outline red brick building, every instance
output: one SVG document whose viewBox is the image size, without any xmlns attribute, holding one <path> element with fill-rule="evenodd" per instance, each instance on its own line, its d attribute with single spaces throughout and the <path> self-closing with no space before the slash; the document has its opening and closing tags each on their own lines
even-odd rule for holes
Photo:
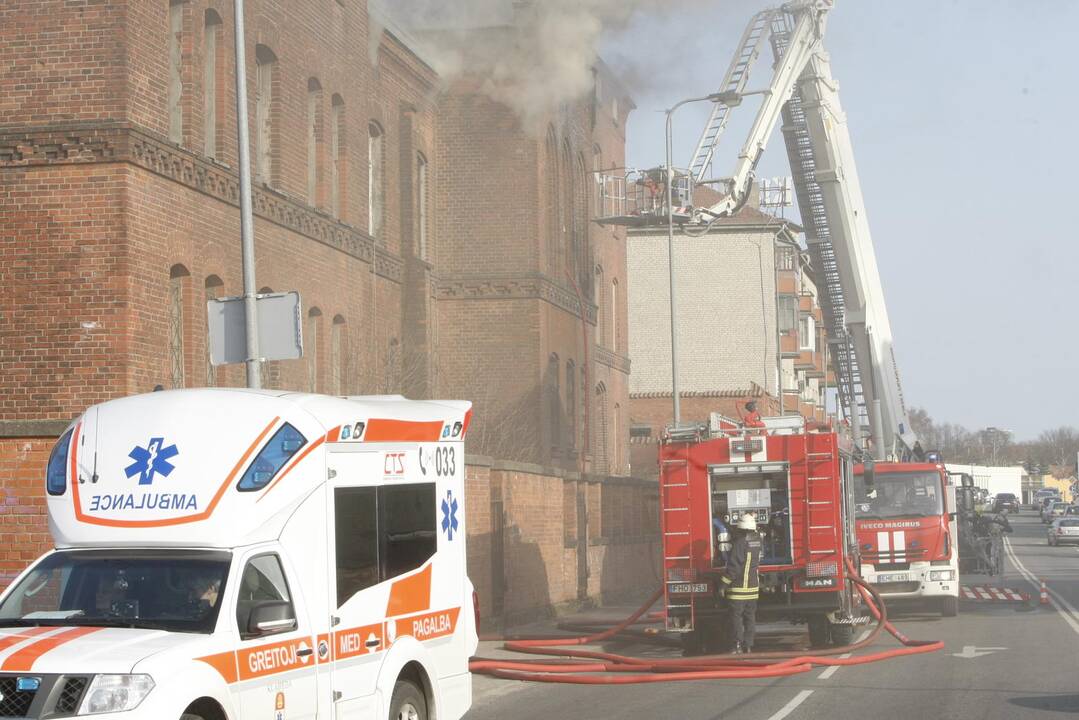
<svg viewBox="0 0 1079 720">
<path fill-rule="evenodd" d="M 589 224 L 591 169 L 623 164 L 627 97 L 603 66 L 596 67 L 600 91 L 552 117 L 547 138 L 524 133 L 512 113 L 463 82 L 448 89 L 403 30 L 367 2 L 248 0 L 246 24 L 258 285 L 265 290 L 299 290 L 303 301 L 305 358 L 266 364 L 265 386 L 345 394 L 401 392 L 411 397 L 473 397 L 478 408 L 472 451 L 525 463 L 537 477 L 592 473 L 563 505 L 599 513 L 600 490 L 588 508 L 589 486 L 628 472 L 628 387 L 624 235 Z M 45 453 L 70 419 L 91 403 L 155 388 L 244 384 L 243 366 L 213 367 L 208 363 L 205 300 L 241 294 L 232 4 L 227 0 L 118 0 L 108 3 L 14 0 L 0 12 L 0 117 L 0 541 L 10 549 L 0 560 L 0 574 L 10 575 L 48 543 L 39 488 Z"/>
</svg>

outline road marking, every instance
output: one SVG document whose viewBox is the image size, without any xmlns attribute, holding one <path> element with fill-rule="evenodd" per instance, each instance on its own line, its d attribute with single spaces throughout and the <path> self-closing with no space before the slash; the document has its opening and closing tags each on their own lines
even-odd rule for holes
<svg viewBox="0 0 1079 720">
<path fill-rule="evenodd" d="M 991 654 L 997 651 L 1007 650 L 1009 648 L 1001 647 L 986 647 L 964 646 L 962 653 L 953 653 L 952 656 L 967 659 L 971 659 Z"/>
<path fill-rule="evenodd" d="M 1062 597 L 1052 590 L 1047 588 L 1049 602 L 1074 631 L 1079 635 L 1079 611 Z M 1040 590 L 1040 581 L 1020 562 L 1013 549 L 1009 538 L 1005 537 L 1004 542 L 1005 552 L 1020 573 L 1034 588 L 1036 592 Z"/>
<path fill-rule="evenodd" d="M 825 680 L 831 678 L 840 667 L 839 665 L 832 665 L 823 670 L 818 677 L 818 679 Z M 867 629 L 856 639 L 854 644 L 860 643 L 867 637 L 868 637 L 871 631 Z M 852 653 L 846 653 L 839 656 L 841 658 L 847 658 L 851 657 Z"/>
<path fill-rule="evenodd" d="M 776 713 L 767 720 L 781 720 L 787 717 L 815 691 L 811 690 L 803 690 L 797 694 L 794 698 Z"/>
</svg>

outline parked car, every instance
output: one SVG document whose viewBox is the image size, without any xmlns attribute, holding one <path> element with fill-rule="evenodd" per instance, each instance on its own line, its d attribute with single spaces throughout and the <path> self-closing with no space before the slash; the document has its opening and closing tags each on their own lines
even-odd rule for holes
<svg viewBox="0 0 1079 720">
<path fill-rule="evenodd" d="M 1048 523 L 1050 520 L 1050 512 L 1055 502 L 1063 502 L 1059 497 L 1047 497 L 1041 501 L 1037 510 L 1043 523 Z"/>
<path fill-rule="evenodd" d="M 1054 501 L 1046 511 L 1044 522 L 1049 523 L 1053 522 L 1056 519 L 1064 516 L 1067 508 L 1070 506 L 1069 503 L 1061 501 Z"/>
<path fill-rule="evenodd" d="M 995 496 L 993 506 L 995 511 L 999 513 L 1008 512 L 1018 514 L 1020 509 L 1019 501 L 1015 494 L 1011 493 L 999 493 Z"/>
<path fill-rule="evenodd" d="M 1074 517 L 1064 517 L 1056 519 L 1051 523 L 1048 529 L 1047 536 L 1048 545 L 1053 546 L 1069 543 L 1079 543 L 1079 507 Z"/>
</svg>

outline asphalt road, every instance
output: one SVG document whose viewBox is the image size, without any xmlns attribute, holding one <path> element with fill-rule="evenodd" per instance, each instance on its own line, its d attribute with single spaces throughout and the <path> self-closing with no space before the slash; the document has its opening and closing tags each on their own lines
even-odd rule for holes
<svg viewBox="0 0 1079 720">
<path fill-rule="evenodd" d="M 1061 713 L 1079 713 L 1079 547 L 1047 547 L 1044 527 L 1029 510 L 1013 519 L 1004 585 L 1033 595 L 1030 605 L 962 602 L 959 617 L 947 619 L 927 614 L 901 615 L 895 619 L 899 629 L 912 638 L 944 640 L 944 651 L 859 666 L 816 669 L 807 674 L 774 680 L 685 682 L 609 687 L 536 684 L 475 677 L 472 720 L 503 718 L 570 718 L 652 720 L 659 718 L 782 720 L 830 720 L 836 717 L 869 717 L 873 720 L 917 720 L 921 718 L 967 718 L 974 720 L 1059 717 Z M 803 641 L 789 630 L 778 629 L 769 642 L 774 647 L 791 647 Z M 1039 606 L 1036 582 L 1044 578 L 1050 589 L 1051 605 Z M 621 644 L 604 646 L 617 652 L 658 651 Z M 881 649 L 898 646 L 890 636 L 883 635 L 875 646 Z M 1000 584 L 1000 579 L 969 577 L 962 582 Z M 483 642 L 480 654 L 495 655 L 495 644 Z"/>
</svg>

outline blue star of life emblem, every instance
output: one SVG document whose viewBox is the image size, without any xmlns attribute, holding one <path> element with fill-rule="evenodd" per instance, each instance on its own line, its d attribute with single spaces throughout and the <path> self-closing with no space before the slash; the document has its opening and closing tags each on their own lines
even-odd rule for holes
<svg viewBox="0 0 1079 720">
<path fill-rule="evenodd" d="M 134 462 L 125 468 L 127 478 L 139 474 L 139 485 L 152 485 L 155 473 L 167 477 L 174 469 L 174 465 L 168 461 L 179 453 L 175 444 L 164 447 L 164 438 L 151 438 L 146 448 L 135 446 L 128 455 Z"/>
<path fill-rule="evenodd" d="M 458 504 L 457 500 L 453 498 L 452 491 L 447 491 L 446 497 L 441 503 L 442 517 L 441 528 L 446 534 L 448 540 L 452 541 L 454 532 L 458 530 L 458 522 L 457 518 Z"/>
</svg>

